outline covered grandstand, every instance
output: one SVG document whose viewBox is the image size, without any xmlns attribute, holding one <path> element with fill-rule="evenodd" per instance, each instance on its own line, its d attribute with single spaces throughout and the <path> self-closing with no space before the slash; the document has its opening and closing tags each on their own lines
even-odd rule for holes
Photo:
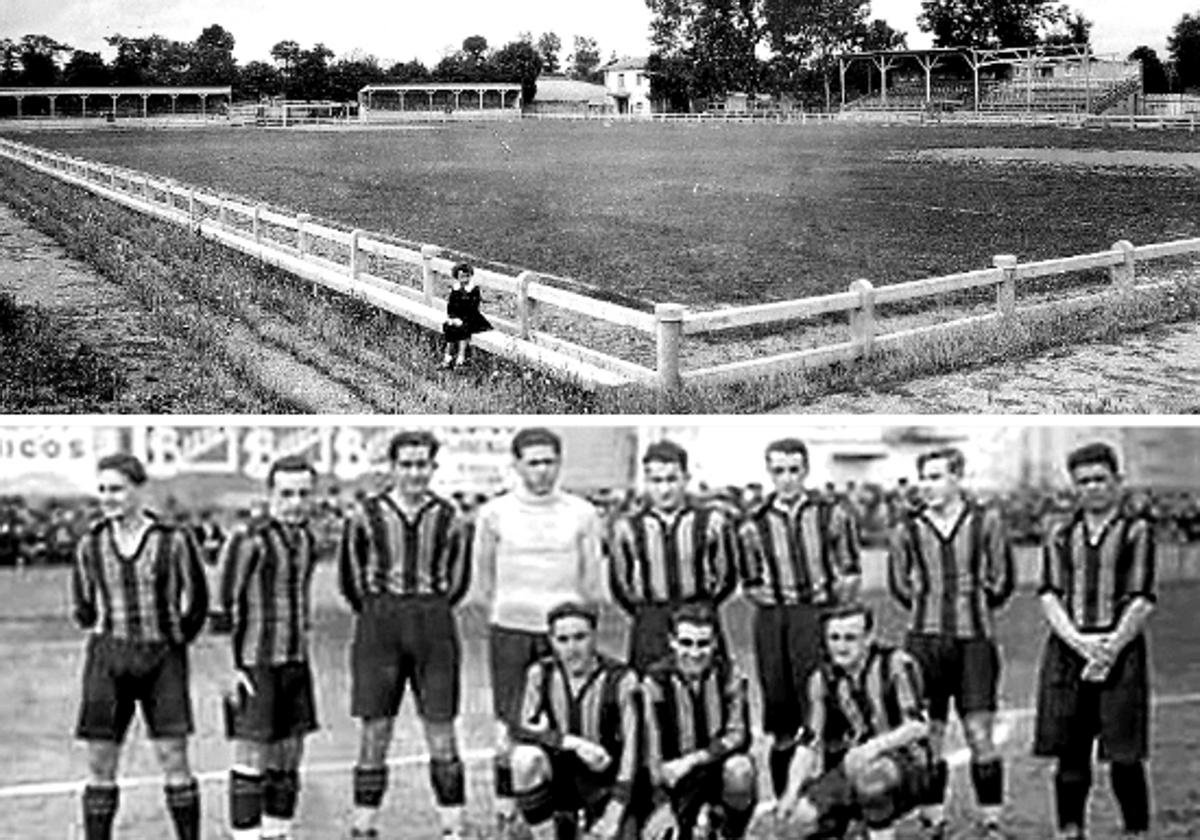
<svg viewBox="0 0 1200 840">
<path fill-rule="evenodd" d="M 475 116 L 488 112 L 494 115 L 510 114 L 519 116 L 522 108 L 522 85 L 513 83 L 477 82 L 450 82 L 440 83 L 377 84 L 364 86 L 358 93 L 358 112 L 360 121 L 377 122 L 395 119 L 417 118 L 434 113 L 450 115 L 462 112 Z"/>
<path fill-rule="evenodd" d="M 1040 112 L 1098 114 L 1129 107 L 1143 91 L 1141 62 L 1094 54 L 1088 45 L 984 49 L 968 48 L 939 48 L 848 53 L 838 57 L 842 111 L 905 110 L 1023 113 Z M 855 87 L 854 71 L 865 65 L 865 89 Z"/>
<path fill-rule="evenodd" d="M 232 100 L 232 88 L 228 86 L 183 86 L 65 87 L 0 87 L 0 102 L 6 115 L 20 117 L 46 117 L 77 116 L 148 117 L 152 114 L 194 114 L 204 117 L 225 113 Z M 15 102 L 15 115 L 10 108 Z"/>
</svg>

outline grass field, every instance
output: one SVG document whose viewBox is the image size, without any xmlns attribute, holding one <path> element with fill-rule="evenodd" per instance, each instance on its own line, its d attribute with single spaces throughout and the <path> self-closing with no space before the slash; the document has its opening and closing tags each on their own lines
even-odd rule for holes
<svg viewBox="0 0 1200 840">
<path fill-rule="evenodd" d="M 922 150 L 990 147 L 1200 152 L 1200 137 L 1191 134 L 1051 129 L 845 126 L 566 124 L 521 122 L 383 131 L 293 132 L 250 131 L 33 133 L 29 141 L 96 160 L 120 164 L 418 241 L 432 242 L 469 255 L 556 274 L 653 301 L 705 305 L 756 302 L 845 289 L 850 280 L 865 276 L 877 285 L 986 267 L 998 252 L 1043 259 L 1106 249 L 1119 238 L 1144 243 L 1200 235 L 1200 196 L 1195 169 L 1184 166 L 990 164 L 918 154 Z"/>
<path fill-rule="evenodd" d="M 70 784 L 86 776 L 85 750 L 70 737 L 76 711 L 82 647 L 80 635 L 66 622 L 66 575 L 62 569 L 5 573 L 0 618 L 0 695 L 6 700 L 0 711 L 0 838 L 71 838 L 80 803 Z M 1200 640 L 1195 632 L 1193 599 L 1200 597 L 1200 583 L 1164 583 L 1151 631 L 1155 698 L 1151 771 L 1157 837 L 1195 837 L 1200 830 L 1200 797 L 1193 783 L 1200 773 Z M 317 620 L 314 656 L 322 729 L 309 740 L 297 836 L 303 840 L 340 838 L 350 804 L 350 766 L 357 748 L 355 723 L 348 716 L 347 646 L 351 621 L 334 592 L 333 570 L 325 565 L 317 578 Z M 1029 757 L 1033 690 L 1037 656 L 1045 633 L 1033 592 L 1024 587 L 1001 617 L 1000 638 L 1007 657 L 1002 692 L 1006 736 L 1002 748 L 1009 763 L 1007 824 L 1015 840 L 1049 837 L 1051 766 Z M 199 729 L 192 748 L 193 764 L 203 780 L 206 837 L 221 838 L 225 809 L 224 774 L 230 754 L 219 725 L 219 694 L 228 661 L 223 639 L 203 636 L 192 652 L 193 696 Z M 490 821 L 490 703 L 480 617 L 469 612 L 462 617 L 465 656 L 463 713 L 458 730 L 468 761 L 469 818 L 475 837 L 487 838 Z M 386 837 L 433 837 L 435 823 L 417 721 L 406 703 L 391 753 L 396 762 L 382 820 Z M 169 836 L 156 767 L 142 728 L 136 723 L 123 760 L 124 789 L 117 836 L 161 839 Z M 1093 839 L 1116 838 L 1117 820 L 1105 773 L 1099 773 L 1092 809 Z M 734 602 L 725 619 L 733 648 L 750 669 L 748 612 L 743 602 Z M 952 815 L 964 839 L 972 796 L 964 765 L 954 770 Z M 604 624 L 604 647 L 614 652 L 624 650 L 624 626 L 611 614 Z M 881 606 L 883 636 L 896 639 L 902 617 L 889 605 Z M 903 825 L 901 838 L 915 837 L 910 824 Z M 755 835 L 763 840 L 774 837 L 765 826 Z"/>
</svg>

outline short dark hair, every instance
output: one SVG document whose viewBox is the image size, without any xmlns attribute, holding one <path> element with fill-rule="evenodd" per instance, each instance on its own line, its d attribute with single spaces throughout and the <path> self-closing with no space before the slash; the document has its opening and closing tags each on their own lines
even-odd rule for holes
<svg viewBox="0 0 1200 840">
<path fill-rule="evenodd" d="M 965 464 L 965 457 L 960 449 L 953 447 L 946 447 L 926 452 L 919 455 L 916 460 L 916 464 L 918 475 L 922 473 L 925 465 L 928 461 L 943 459 L 947 461 L 950 472 L 961 478 L 964 474 Z"/>
<path fill-rule="evenodd" d="M 474 270 L 470 263 L 466 262 L 459 262 L 452 267 L 451 272 L 451 276 L 453 279 L 457 279 L 461 276 L 470 277 L 474 275 Z"/>
<path fill-rule="evenodd" d="M 111 470 L 119 472 L 124 475 L 133 486 L 142 486 L 147 480 L 147 474 L 143 463 L 135 456 L 125 453 L 117 453 L 100 458 L 97 464 L 97 471 Z"/>
<path fill-rule="evenodd" d="M 525 449 L 536 446 L 548 446 L 554 449 L 556 455 L 562 456 L 562 441 L 558 435 L 544 427 L 532 427 L 519 430 L 512 439 L 511 448 L 514 457 L 519 459 Z"/>
<path fill-rule="evenodd" d="M 558 620 L 573 617 L 582 618 L 594 629 L 598 626 L 599 616 L 597 608 L 591 604 L 580 601 L 565 601 L 554 606 L 547 614 L 547 627 L 551 629 Z"/>
<path fill-rule="evenodd" d="M 673 611 L 670 618 L 670 631 L 673 636 L 681 624 L 691 624 L 699 626 L 707 626 L 713 628 L 715 634 L 717 627 L 717 618 L 715 610 L 709 604 L 699 603 L 688 603 L 680 606 Z"/>
<path fill-rule="evenodd" d="M 396 433 L 390 440 L 388 447 L 388 457 L 390 462 L 394 463 L 397 459 L 401 448 L 410 447 L 424 447 L 428 449 L 431 461 L 435 459 L 441 444 L 432 432 L 425 430 L 406 430 Z"/>
<path fill-rule="evenodd" d="M 778 453 L 784 455 L 793 455 L 800 454 L 804 459 L 805 465 L 808 466 L 809 462 L 809 453 L 806 445 L 801 439 L 790 437 L 773 441 L 767 445 L 763 457 L 768 458 L 773 453 Z"/>
<path fill-rule="evenodd" d="M 1113 475 L 1119 474 L 1119 461 L 1115 449 L 1107 443 L 1099 442 L 1092 442 L 1081 446 L 1070 452 L 1067 458 L 1067 464 L 1068 472 L 1072 472 L 1077 468 L 1084 465 L 1099 464 L 1107 467 Z"/>
<path fill-rule="evenodd" d="M 648 446 L 641 462 L 643 466 L 652 462 L 668 464 L 678 464 L 683 474 L 688 472 L 688 453 L 683 447 L 669 440 L 660 440 Z"/>
<path fill-rule="evenodd" d="M 841 604 L 826 611 L 821 617 L 822 631 L 832 621 L 863 615 L 865 621 L 865 630 L 869 632 L 874 628 L 874 614 L 872 609 L 866 604 L 860 601 L 855 601 Z"/>
<path fill-rule="evenodd" d="M 275 460 L 269 468 L 266 479 L 266 485 L 269 491 L 274 489 L 276 476 L 282 472 L 308 472 L 315 481 L 317 474 L 315 467 L 304 457 L 300 455 L 288 455 Z"/>
</svg>

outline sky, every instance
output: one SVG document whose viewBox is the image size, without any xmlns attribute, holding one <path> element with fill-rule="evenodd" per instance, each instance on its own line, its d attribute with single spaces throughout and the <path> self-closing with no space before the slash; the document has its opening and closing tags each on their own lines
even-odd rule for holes
<svg viewBox="0 0 1200 840">
<path fill-rule="evenodd" d="M 650 15 L 644 0 L 442 0 L 435 2 L 363 0 L 210 0 L 204 4 L 173 0 L 0 0 L 0 37 L 18 38 L 26 34 L 45 34 L 78 49 L 97 51 L 112 58 L 103 38 L 116 32 L 133 38 L 157 34 L 179 41 L 193 41 L 205 27 L 216 22 L 235 35 L 235 55 L 239 61 L 270 60 L 270 46 L 282 40 L 295 40 L 304 48 L 322 41 L 338 58 L 358 52 L 374 55 L 385 64 L 417 58 L 429 66 L 459 47 L 466 36 L 481 33 L 493 47 L 502 46 L 522 32 L 556 32 L 563 42 L 565 59 L 577 34 L 596 38 L 604 59 L 614 52 L 622 56 L 644 56 L 649 52 L 648 35 Z M 1120 0 L 1066 0 L 1094 23 L 1092 41 L 1098 53 L 1126 53 L 1145 43 L 1165 57 L 1167 36 L 1185 13 L 1200 14 L 1200 0 L 1153 0 L 1139 4 Z M 872 16 L 886 19 L 893 28 L 907 32 L 911 48 L 929 47 L 929 38 L 916 28 L 921 0 L 872 0 Z"/>
</svg>

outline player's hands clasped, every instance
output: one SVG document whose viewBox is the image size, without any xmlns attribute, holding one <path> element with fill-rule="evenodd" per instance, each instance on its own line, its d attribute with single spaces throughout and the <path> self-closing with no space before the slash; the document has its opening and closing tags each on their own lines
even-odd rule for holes
<svg viewBox="0 0 1200 840">
<path fill-rule="evenodd" d="M 589 770 L 599 773 L 607 769 L 611 763 L 612 759 L 608 752 L 600 745 L 585 739 L 572 736 L 563 739 L 563 748 L 570 751 L 574 752 L 577 756 Z"/>
<path fill-rule="evenodd" d="M 228 689 L 228 696 L 235 701 L 241 697 L 241 691 L 245 691 L 246 694 L 251 697 L 256 696 L 256 690 L 253 681 L 247 672 L 241 669 L 235 668 Z"/>
<path fill-rule="evenodd" d="M 674 788 L 680 780 L 694 769 L 695 763 L 691 756 L 684 756 L 677 759 L 665 762 L 662 767 L 663 781 L 668 788 Z"/>
</svg>

